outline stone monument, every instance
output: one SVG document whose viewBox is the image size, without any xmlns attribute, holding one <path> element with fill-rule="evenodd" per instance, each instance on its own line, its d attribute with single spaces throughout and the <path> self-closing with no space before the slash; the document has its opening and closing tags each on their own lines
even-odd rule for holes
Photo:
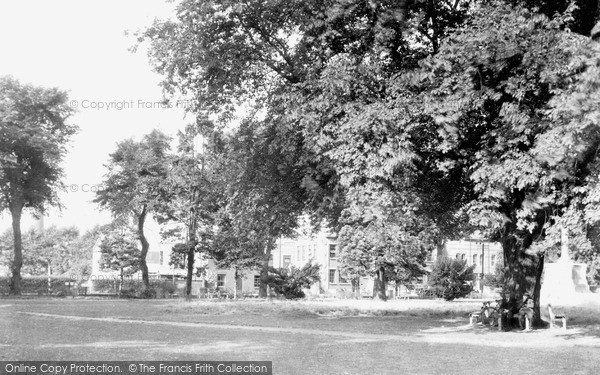
<svg viewBox="0 0 600 375">
<path fill-rule="evenodd" d="M 587 269 L 587 265 L 583 263 L 575 263 L 570 259 L 568 247 L 569 247 L 567 231 L 563 228 L 561 230 L 561 254 L 559 260 L 554 263 L 546 263 L 544 266 L 544 273 L 541 291 L 541 298 L 547 302 L 561 304 L 572 301 L 576 298 L 579 293 L 587 293 L 590 291 L 586 276 Z"/>
</svg>

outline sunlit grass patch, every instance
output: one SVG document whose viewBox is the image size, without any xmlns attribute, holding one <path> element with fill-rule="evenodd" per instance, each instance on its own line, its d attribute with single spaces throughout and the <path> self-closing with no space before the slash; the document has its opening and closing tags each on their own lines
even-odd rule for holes
<svg viewBox="0 0 600 375">
<path fill-rule="evenodd" d="M 567 326 L 589 326 L 600 325 L 600 301 L 594 302 L 593 301 L 584 305 L 568 306 L 553 305 L 553 309 L 556 314 L 566 315 L 568 321 Z M 548 320 L 548 314 L 546 305 L 542 305 L 541 309 L 543 318 Z"/>
<path fill-rule="evenodd" d="M 168 310 L 175 313 L 179 312 L 212 315 L 241 314 L 264 315 L 289 315 L 323 317 L 408 316 L 419 316 L 437 318 L 451 318 L 465 315 L 481 306 L 481 302 L 464 301 L 466 302 L 455 301 L 451 302 L 440 300 L 377 301 L 367 300 L 301 300 L 297 301 L 281 300 L 257 300 L 214 300 L 179 301 L 169 304 Z"/>
</svg>

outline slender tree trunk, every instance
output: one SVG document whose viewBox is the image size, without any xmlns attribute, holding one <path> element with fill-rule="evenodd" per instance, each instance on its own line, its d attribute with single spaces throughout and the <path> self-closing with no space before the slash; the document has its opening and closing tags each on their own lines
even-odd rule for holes
<svg viewBox="0 0 600 375">
<path fill-rule="evenodd" d="M 187 264 L 186 291 L 186 296 L 191 296 L 192 292 L 192 281 L 194 273 L 195 253 L 197 243 L 196 234 L 196 228 L 197 224 L 194 218 L 189 227 L 188 239 Z"/>
<path fill-rule="evenodd" d="M 10 209 L 12 218 L 12 223 L 14 247 L 14 256 L 11 268 L 11 276 L 9 288 L 9 295 L 21 295 L 21 270 L 23 262 L 22 249 L 21 223 L 21 219 L 23 204 L 19 202 L 10 205 Z"/>
<path fill-rule="evenodd" d="M 268 297 L 267 285 L 268 277 L 269 263 L 272 250 L 274 243 L 271 238 L 268 238 L 266 242 L 262 260 L 261 274 L 260 277 L 261 282 L 259 292 L 259 296 L 263 298 Z"/>
<path fill-rule="evenodd" d="M 238 284 L 239 278 L 240 276 L 238 271 L 238 267 L 234 267 L 234 285 L 235 283 L 234 290 L 234 299 L 237 299 L 238 295 Z"/>
<path fill-rule="evenodd" d="M 145 220 L 147 215 L 147 210 L 145 205 L 138 217 L 138 223 L 137 223 L 139 239 L 142 247 L 140 257 L 140 267 L 142 274 L 142 278 L 144 286 L 144 290 L 149 290 L 149 282 L 148 269 L 146 261 L 146 257 L 149 249 L 149 244 L 145 236 L 144 229 Z"/>
<path fill-rule="evenodd" d="M 376 273 L 376 277 L 374 281 L 374 285 L 373 294 L 374 299 L 377 299 L 385 301 L 387 300 L 386 289 L 386 280 L 385 269 L 381 266 Z"/>
<path fill-rule="evenodd" d="M 120 280 L 118 290 L 118 294 L 120 298 L 122 295 L 122 289 L 124 281 L 124 269 L 122 266 L 120 269 Z"/>
<path fill-rule="evenodd" d="M 544 267 L 544 262 L 545 258 L 543 254 L 539 255 L 538 257 L 536 267 L 535 283 L 533 292 L 534 308 L 534 317 L 532 322 L 533 326 L 540 327 L 545 324 L 541 318 L 540 297 L 542 278 Z"/>
<path fill-rule="evenodd" d="M 189 244 L 188 247 L 187 261 L 186 292 L 186 296 L 191 296 L 192 290 L 192 283 L 193 273 L 195 258 L 195 245 Z"/>
<path fill-rule="evenodd" d="M 355 300 L 356 299 L 360 299 L 360 278 L 361 277 L 357 276 L 352 279 L 352 287 Z"/>
</svg>

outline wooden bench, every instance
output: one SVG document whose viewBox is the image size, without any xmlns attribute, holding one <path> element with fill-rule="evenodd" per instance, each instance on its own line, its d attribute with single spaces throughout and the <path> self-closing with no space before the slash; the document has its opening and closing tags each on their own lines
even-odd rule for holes
<svg viewBox="0 0 600 375">
<path fill-rule="evenodd" d="M 473 325 L 479 321 L 486 325 L 490 323 L 492 313 L 490 303 L 491 305 L 491 301 L 485 301 L 480 311 L 476 311 L 469 313 L 470 321 L 470 325 Z"/>
<path fill-rule="evenodd" d="M 550 319 L 550 328 L 554 328 L 555 324 L 555 323 L 557 319 L 562 321 L 562 329 L 567 329 L 567 316 L 563 314 L 555 314 L 550 303 L 547 306 L 548 310 L 548 314 Z"/>
</svg>

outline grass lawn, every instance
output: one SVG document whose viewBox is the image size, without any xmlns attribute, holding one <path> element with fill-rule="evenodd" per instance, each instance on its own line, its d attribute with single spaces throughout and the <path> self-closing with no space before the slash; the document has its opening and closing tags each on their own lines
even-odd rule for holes
<svg viewBox="0 0 600 375">
<path fill-rule="evenodd" d="M 344 300 L 314 301 L 279 301 L 257 300 L 229 301 L 62 299 L 0 299 L 0 360 L 273 360 L 274 374 L 468 374 L 476 372 L 495 374 L 513 373 L 584 374 L 600 373 L 600 320 L 597 306 L 570 308 L 560 308 L 571 317 L 568 331 L 543 329 L 527 333 L 519 331 L 501 332 L 480 325 L 474 327 L 468 326 L 468 312 L 479 309 L 480 302 L 449 302 L 434 300 L 421 300 L 381 302 Z"/>
</svg>

